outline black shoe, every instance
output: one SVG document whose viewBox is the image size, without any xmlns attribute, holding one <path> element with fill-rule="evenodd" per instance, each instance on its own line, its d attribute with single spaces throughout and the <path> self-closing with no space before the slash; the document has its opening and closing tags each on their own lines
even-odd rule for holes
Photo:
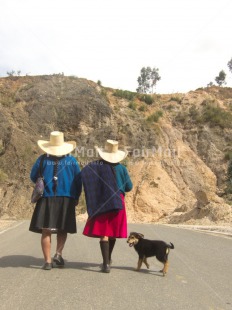
<svg viewBox="0 0 232 310">
<path fill-rule="evenodd" d="M 65 265 L 64 260 L 61 255 L 56 253 L 53 258 L 53 260 L 56 264 L 57 266 L 62 267 Z"/>
<path fill-rule="evenodd" d="M 53 267 L 52 263 L 45 262 L 43 266 L 42 267 L 43 270 L 51 270 Z"/>
<path fill-rule="evenodd" d="M 103 263 L 101 271 L 105 273 L 110 273 L 110 265 L 108 264 L 104 265 Z"/>
</svg>

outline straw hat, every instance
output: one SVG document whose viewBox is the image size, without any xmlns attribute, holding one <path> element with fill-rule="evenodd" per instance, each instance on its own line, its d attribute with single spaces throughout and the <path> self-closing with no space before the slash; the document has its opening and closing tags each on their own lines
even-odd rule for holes
<svg viewBox="0 0 232 310">
<path fill-rule="evenodd" d="M 54 131 L 50 133 L 50 141 L 42 140 L 38 140 L 37 143 L 40 148 L 45 152 L 50 155 L 60 156 L 65 155 L 70 153 L 74 150 L 76 146 L 76 142 L 74 141 L 72 141 L 64 142 L 64 135 L 62 132 L 56 131 Z"/>
<path fill-rule="evenodd" d="M 105 146 L 104 150 L 103 150 L 96 146 L 97 147 L 95 147 L 101 158 L 106 161 L 112 163 L 117 163 L 125 159 L 128 153 L 126 150 L 126 152 L 124 151 L 118 150 L 118 141 L 111 140 L 107 140 Z"/>
</svg>

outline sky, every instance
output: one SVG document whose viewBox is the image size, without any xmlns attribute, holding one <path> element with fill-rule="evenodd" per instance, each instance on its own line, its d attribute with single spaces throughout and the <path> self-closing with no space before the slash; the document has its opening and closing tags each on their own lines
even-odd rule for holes
<svg viewBox="0 0 232 310">
<path fill-rule="evenodd" d="M 229 70 L 227 64 L 232 57 L 232 20 L 231 16 L 232 8 L 232 0 L 100 0 L 0 0 L 0 7 L 1 16 L 0 23 L 0 77 L 7 76 L 7 72 L 16 71 L 21 71 L 21 75 L 40 75 L 61 73 L 94 81 L 100 81 L 103 86 L 126 90 L 135 91 L 138 86 L 137 80 L 143 67 L 157 68 L 161 77 L 155 89 L 156 93 L 165 94 L 178 92 L 183 93 L 202 87 L 206 87 L 209 82 L 216 83 L 215 78 L 221 70 L 225 70 L 227 86 L 232 88 L 232 74 Z"/>
</svg>

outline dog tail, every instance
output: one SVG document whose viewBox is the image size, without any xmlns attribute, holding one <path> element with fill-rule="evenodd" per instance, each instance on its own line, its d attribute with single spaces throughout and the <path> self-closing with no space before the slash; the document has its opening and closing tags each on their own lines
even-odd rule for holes
<svg viewBox="0 0 232 310">
<path fill-rule="evenodd" d="M 174 249 L 174 244 L 170 242 L 170 245 L 168 245 L 168 248 L 173 249 Z"/>
</svg>

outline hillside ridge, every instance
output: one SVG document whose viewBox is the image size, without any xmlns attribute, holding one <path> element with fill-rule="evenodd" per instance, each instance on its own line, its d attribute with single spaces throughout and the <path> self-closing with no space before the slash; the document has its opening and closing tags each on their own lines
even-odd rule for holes
<svg viewBox="0 0 232 310">
<path fill-rule="evenodd" d="M 228 182 L 227 171 L 232 152 L 232 88 L 217 87 L 203 88 L 183 94 L 151 94 L 153 102 L 148 104 L 141 99 L 144 99 L 133 92 L 130 99 L 117 96 L 116 90 L 104 87 L 92 81 L 84 79 L 59 75 L 35 76 L 0 78 L 0 218 L 19 219 L 30 218 L 33 206 L 30 202 L 30 195 L 33 185 L 29 178 L 31 166 L 40 153 L 36 143 L 41 138 L 48 139 L 51 131 L 58 130 L 65 132 L 65 140 L 77 140 L 77 148 L 74 154 L 82 166 L 94 159 L 96 155 L 93 150 L 95 145 L 103 146 L 106 138 L 118 139 L 121 148 L 126 148 L 130 153 L 125 162 L 130 172 L 134 187 L 132 192 L 126 196 L 128 218 L 129 222 L 146 222 L 198 224 L 208 225 L 217 223 L 221 225 L 231 223 L 231 195 L 232 191 Z M 77 211 L 79 215 L 85 212 L 83 197 Z"/>
</svg>

